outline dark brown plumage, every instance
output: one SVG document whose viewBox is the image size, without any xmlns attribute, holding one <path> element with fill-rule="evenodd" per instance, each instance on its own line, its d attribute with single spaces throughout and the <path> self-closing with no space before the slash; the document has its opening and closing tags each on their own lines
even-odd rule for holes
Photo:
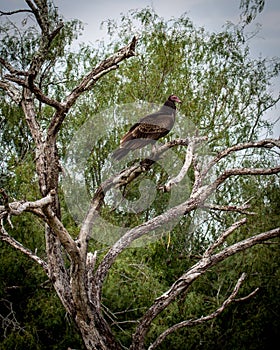
<svg viewBox="0 0 280 350">
<path fill-rule="evenodd" d="M 131 127 L 127 133 L 123 136 L 120 142 L 120 147 L 114 152 L 112 157 L 116 160 L 119 160 L 125 156 L 129 151 L 141 148 L 149 144 L 153 143 L 160 138 L 168 134 L 172 128 L 175 121 L 176 107 L 175 103 L 181 103 L 181 100 L 175 95 L 170 95 L 167 100 L 158 112 L 148 115 L 141 119 Z"/>
</svg>

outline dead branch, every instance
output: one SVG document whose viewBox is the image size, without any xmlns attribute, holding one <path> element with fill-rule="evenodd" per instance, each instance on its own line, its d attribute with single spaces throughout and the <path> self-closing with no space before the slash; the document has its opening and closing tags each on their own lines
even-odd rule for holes
<svg viewBox="0 0 280 350">
<path fill-rule="evenodd" d="M 0 299 L 1 307 L 1 312 L 5 311 L 9 312 L 5 312 L 5 316 L 0 313 L 1 326 L 3 330 L 3 334 L 5 338 L 6 337 L 9 330 L 12 329 L 13 331 L 20 332 L 25 332 L 24 328 L 22 328 L 20 324 L 16 318 L 16 314 L 14 310 L 13 309 L 13 303 L 8 300 L 4 299 Z"/>
<path fill-rule="evenodd" d="M 22 214 L 22 213 L 27 211 L 32 213 L 35 209 L 34 213 L 39 215 L 43 216 L 42 208 L 52 203 L 54 198 L 55 192 L 56 191 L 50 191 L 50 193 L 45 197 L 33 202 L 27 201 L 18 201 L 9 203 L 7 202 L 4 206 L 0 206 L 0 218 L 2 218 L 7 215 L 13 215 L 17 216 Z"/>
<path fill-rule="evenodd" d="M 280 227 L 272 230 L 261 233 L 234 244 L 213 255 L 202 258 L 199 262 L 194 265 L 178 279 L 174 283 L 168 291 L 158 298 L 155 301 L 145 314 L 139 324 L 133 337 L 133 341 L 130 350 L 136 350 L 143 349 L 144 339 L 153 319 L 163 310 L 181 293 L 187 290 L 188 287 L 200 276 L 213 266 L 229 257 L 241 251 L 243 251 L 257 244 L 259 244 L 267 240 L 280 236 Z"/>
<path fill-rule="evenodd" d="M 153 350 L 161 344 L 167 336 L 182 328 L 191 327 L 204 323 L 213 319 L 220 315 L 225 309 L 230 304 L 234 301 L 236 301 L 235 298 L 242 284 L 245 279 L 246 275 L 244 272 L 238 280 L 233 290 L 233 291 L 228 298 L 224 301 L 222 305 L 212 313 L 206 316 L 203 316 L 197 319 L 192 319 L 184 321 L 181 322 L 172 326 L 162 333 L 160 335 L 149 347 L 148 350 Z M 250 295 L 246 297 L 247 299 L 253 295 L 253 293 L 250 294 Z"/>
<path fill-rule="evenodd" d="M 211 161 L 209 163 L 202 173 L 201 175 L 203 179 L 208 173 L 209 173 L 210 169 L 222 159 L 234 152 L 250 148 L 267 148 L 269 149 L 275 147 L 280 147 L 280 141 L 275 139 L 265 139 L 255 142 L 250 142 L 236 145 L 228 148 L 218 153 L 216 157 Z"/>
<path fill-rule="evenodd" d="M 7 15 L 7 16 L 19 13 L 32 13 L 32 11 L 28 9 L 17 9 L 19 10 L 9 11 L 1 11 L 0 9 L 0 16 L 2 16 Z"/>
<path fill-rule="evenodd" d="M 211 255 L 214 251 L 214 250 L 225 242 L 226 238 L 238 228 L 243 225 L 248 221 L 246 220 L 248 219 L 244 218 L 240 220 L 231 225 L 228 229 L 223 232 L 214 243 L 209 246 L 205 252 L 204 251 L 203 257 L 207 257 Z"/>
<path fill-rule="evenodd" d="M 177 176 L 171 179 L 163 186 L 163 190 L 166 192 L 169 192 L 173 186 L 178 184 L 178 183 L 182 181 L 186 174 L 192 162 L 193 157 L 194 145 L 194 141 L 192 140 L 189 144 L 186 151 L 185 160 L 184 164 L 179 173 Z"/>
<path fill-rule="evenodd" d="M 37 154 L 36 155 L 36 159 L 37 159 L 41 156 L 43 156 L 42 152 L 43 138 L 41 128 L 36 118 L 37 115 L 36 112 L 33 99 L 33 96 L 31 92 L 28 88 L 24 88 L 23 91 L 23 98 L 21 102 L 21 103 L 25 116 L 27 122 L 33 139 L 36 144 L 37 148 L 36 150 Z"/>
<path fill-rule="evenodd" d="M 16 216 L 20 215 L 24 212 L 31 212 L 37 215 L 45 221 L 57 236 L 71 258 L 74 262 L 77 257 L 77 247 L 75 243 L 62 223 L 51 209 L 50 206 L 53 202 L 57 191 L 52 190 L 47 196 L 33 202 L 16 202 L 8 203 L 8 198 L 2 190 L 2 195 L 4 195 L 4 205 L 0 207 L 0 216 L 2 224 L 1 232 L 2 232 L 1 240 L 5 241 L 11 245 L 15 248 L 21 251 L 37 262 L 46 269 L 47 263 L 40 261 L 40 259 L 28 249 L 24 247 L 7 233 L 8 232 L 4 229 L 3 220 L 5 217 L 10 221 L 10 216 L 14 215 Z"/>
<path fill-rule="evenodd" d="M 119 187 L 127 185 L 135 179 L 141 174 L 148 171 L 153 164 L 159 159 L 162 154 L 170 148 L 174 147 L 178 145 L 188 145 L 189 141 L 188 139 L 176 139 L 165 144 L 159 147 L 156 151 L 152 153 L 149 159 L 145 159 L 136 164 L 131 166 L 112 176 L 100 185 L 96 191 L 93 197 L 89 208 L 86 216 L 83 222 L 78 238 L 80 242 L 87 242 L 90 236 L 95 219 L 103 203 L 103 200 L 107 192 L 113 187 Z M 83 248 L 86 244 L 81 244 Z M 83 253 L 86 254 L 86 248 Z"/>
<path fill-rule="evenodd" d="M 140 175 L 148 171 L 155 162 L 160 159 L 160 156 L 169 149 L 179 145 L 183 146 L 187 146 L 190 142 L 188 138 L 184 139 L 176 139 L 166 143 L 162 146 L 158 147 L 156 151 L 152 152 L 149 158 L 143 160 L 138 163 L 127 168 L 118 173 L 113 175 L 108 179 L 101 184 L 95 192 L 86 216 L 83 222 L 80 232 L 79 236 L 79 240 L 83 241 L 87 240 L 91 232 L 94 223 L 94 219 L 98 213 L 102 205 L 104 197 L 109 190 L 113 187 L 119 188 L 117 187 L 125 186 L 130 183 Z M 195 144 L 205 140 L 205 137 L 198 137 L 193 140 Z"/>
<path fill-rule="evenodd" d="M 214 181 L 212 185 L 215 189 L 219 187 L 226 179 L 232 176 L 236 176 L 241 175 L 239 176 L 250 175 L 271 175 L 276 174 L 280 172 L 280 166 L 276 166 L 278 167 L 268 168 L 238 168 L 230 169 L 225 171 Z"/>
<path fill-rule="evenodd" d="M 30 250 L 22 245 L 22 244 L 9 235 L 7 231 L 5 229 L 3 224 L 3 220 L 1 220 L 1 224 L 0 231 L 1 233 L 0 240 L 5 242 L 23 253 L 31 259 L 40 265 L 45 271 L 48 275 L 48 266 L 47 262 L 46 262 Z"/>
<path fill-rule="evenodd" d="M 250 204 L 239 205 L 241 206 L 233 205 L 223 205 L 209 204 L 207 203 L 203 204 L 203 208 L 216 211 L 222 211 L 235 212 L 248 215 L 254 215 L 257 213 L 250 211 L 246 210 L 250 208 Z"/>
<path fill-rule="evenodd" d="M 9 74 L 7 74 L 5 75 L 5 79 L 6 79 L 22 87 L 28 87 L 28 83 L 24 79 L 20 78 L 17 76 Z"/>
<path fill-rule="evenodd" d="M 86 91 L 90 90 L 99 79 L 106 74 L 113 70 L 117 69 L 120 62 L 131 57 L 135 55 L 135 48 L 137 39 L 135 36 L 130 43 L 103 61 L 99 64 L 89 73 L 85 76 L 82 80 L 72 91 L 61 103 L 53 100 L 49 101 L 58 111 L 53 117 L 48 128 L 48 136 L 53 137 L 57 134 L 69 110 L 80 96 L 82 94 Z M 37 94 L 37 97 L 41 99 L 43 102 L 48 103 L 47 98 L 42 94 L 40 90 L 33 85 L 33 92 Z"/>
<path fill-rule="evenodd" d="M 259 287 L 257 288 L 249 294 L 247 296 L 236 299 L 234 299 L 234 302 L 242 302 L 247 300 L 253 296 L 259 291 Z"/>
<path fill-rule="evenodd" d="M 129 230 L 111 247 L 98 267 L 95 277 L 96 291 L 99 291 L 96 300 L 100 300 L 100 293 L 104 279 L 116 258 L 120 253 L 134 241 L 147 233 L 165 225 L 175 218 L 185 215 L 201 206 L 203 206 L 206 199 L 229 177 L 235 175 L 268 175 L 280 173 L 280 167 L 275 168 L 263 169 L 244 168 L 238 169 L 233 169 L 226 171 L 210 184 L 200 187 L 196 192 L 192 194 L 188 200 L 176 206 L 138 226 Z M 89 209 L 90 217 L 88 213 L 87 229 L 93 224 L 96 207 L 92 207 L 92 211 Z"/>
<path fill-rule="evenodd" d="M 43 35 L 47 33 L 48 33 L 49 26 L 48 17 L 48 10 L 45 2 L 42 3 L 41 0 L 25 0 L 29 7 L 30 7 L 31 11 L 34 15 L 38 24 L 41 29 Z"/>
<path fill-rule="evenodd" d="M 49 97 L 43 93 L 41 89 L 35 84 L 33 79 L 28 79 L 29 85 L 27 85 L 34 94 L 39 101 L 52 107 L 53 107 L 58 110 L 61 111 L 63 110 L 63 107 L 61 103 L 54 99 Z"/>
<path fill-rule="evenodd" d="M 27 76 L 28 73 L 24 71 L 20 71 L 14 68 L 11 64 L 1 57 L 0 58 L 0 62 L 11 74 L 16 75 L 20 75 Z"/>
<path fill-rule="evenodd" d="M 194 182 L 192 190 L 192 195 L 198 191 L 201 188 L 202 184 L 201 168 L 201 164 L 199 164 L 198 160 L 198 156 L 195 154 L 193 154 L 193 159 L 194 177 Z"/>
<path fill-rule="evenodd" d="M 88 252 L 90 253 L 87 253 L 86 267 L 87 269 L 87 284 L 88 286 L 92 286 L 93 284 L 93 275 L 97 257 L 97 251 L 93 252 L 95 253 Z M 88 293 L 88 297 L 90 302 L 92 303 L 92 299 L 91 301 L 92 295 L 92 290 L 93 289 L 89 288 Z"/>
<path fill-rule="evenodd" d="M 77 246 L 67 230 L 61 221 L 49 206 L 43 208 L 43 214 L 44 212 L 46 218 L 46 222 L 53 232 L 59 239 L 59 240 L 67 252 L 74 262 L 77 260 L 78 256 L 77 251 L 78 253 L 78 249 Z"/>
<path fill-rule="evenodd" d="M 185 155 L 185 159 L 184 164 L 179 173 L 177 176 L 171 179 L 163 186 L 159 189 L 163 189 L 165 192 L 169 192 L 174 185 L 176 185 L 181 182 L 186 175 L 194 159 L 196 160 L 196 157 L 194 153 L 195 147 L 198 144 L 202 142 L 207 140 L 206 136 L 202 137 L 194 137 L 189 140 L 187 150 Z M 195 162 L 194 167 L 197 172 L 196 177 L 196 179 L 199 174 L 198 171 L 197 162 Z M 194 186 L 195 190 L 196 189 L 198 187 Z"/>
<path fill-rule="evenodd" d="M 64 104 L 66 108 L 70 108 L 74 103 L 80 95 L 82 93 L 92 88 L 95 83 L 99 79 L 105 74 L 109 72 L 110 70 L 118 68 L 118 64 L 125 59 L 135 56 L 135 49 L 137 38 L 134 36 L 132 40 L 129 44 L 122 48 L 99 64 L 89 73 L 83 78 L 79 85 L 75 87 L 69 95 L 64 99 Z"/>
</svg>

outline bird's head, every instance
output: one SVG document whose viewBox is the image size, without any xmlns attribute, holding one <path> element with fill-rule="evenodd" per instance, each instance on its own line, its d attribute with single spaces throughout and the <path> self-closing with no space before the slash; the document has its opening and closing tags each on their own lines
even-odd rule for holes
<svg viewBox="0 0 280 350">
<path fill-rule="evenodd" d="M 173 102 L 181 103 L 182 101 L 175 95 L 173 94 L 169 96 L 168 100 L 172 101 Z"/>
</svg>

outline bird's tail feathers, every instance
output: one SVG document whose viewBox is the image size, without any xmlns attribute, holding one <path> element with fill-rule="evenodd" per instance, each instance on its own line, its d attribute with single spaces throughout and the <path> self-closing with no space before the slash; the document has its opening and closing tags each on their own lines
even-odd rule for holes
<svg viewBox="0 0 280 350">
<path fill-rule="evenodd" d="M 120 148 L 113 152 L 112 158 L 116 160 L 119 160 L 126 156 L 126 154 L 130 152 L 131 151 L 133 151 L 148 145 L 149 144 L 153 144 L 157 141 L 156 140 L 145 138 L 140 138 L 136 139 L 133 139 L 126 142 L 122 144 Z"/>
<path fill-rule="evenodd" d="M 126 156 L 126 154 L 131 150 L 123 148 L 119 148 L 113 152 L 112 157 L 113 159 L 118 161 L 122 159 L 122 158 Z"/>
</svg>

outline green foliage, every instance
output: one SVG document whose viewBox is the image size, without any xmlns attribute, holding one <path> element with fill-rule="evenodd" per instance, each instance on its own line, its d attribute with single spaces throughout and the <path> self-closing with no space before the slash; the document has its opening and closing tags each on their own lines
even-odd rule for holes
<svg viewBox="0 0 280 350">
<path fill-rule="evenodd" d="M 203 28 L 195 28 L 189 18 L 185 16 L 167 22 L 148 9 L 131 12 L 131 16 L 124 16 L 120 27 L 110 21 L 108 30 L 110 35 L 113 25 L 112 39 L 116 41 L 118 37 L 129 40 L 131 33 L 139 32 L 138 56 L 121 66 L 119 70 L 102 81 L 102 93 L 105 89 L 108 95 L 111 91 L 120 103 L 141 99 L 161 103 L 163 96 L 176 92 L 183 100 L 180 112 L 193 122 L 201 134 L 206 134 L 209 138 L 209 144 L 216 148 L 223 147 L 257 137 L 258 133 L 267 124 L 262 117 L 265 110 L 270 107 L 274 100 L 268 89 L 270 80 L 279 74 L 279 61 L 266 59 L 255 60 L 250 57 L 249 41 L 246 37 L 245 30 L 233 25 L 228 25 L 224 31 L 219 33 L 206 33 Z M 118 42 L 117 48 L 123 43 Z"/>
<path fill-rule="evenodd" d="M 2 22 L 0 27 L 2 44 L 0 49 L 1 57 L 7 60 L 20 71 L 28 68 L 33 58 L 37 53 L 39 47 L 45 44 L 41 39 L 41 35 L 39 26 L 34 24 L 35 22 L 31 16 L 25 16 L 22 20 L 20 27 L 14 22 L 8 19 Z M 59 36 L 56 37 L 47 53 L 45 57 L 45 66 L 42 72 L 46 73 L 50 67 L 53 74 L 54 64 L 68 52 L 69 46 L 75 39 L 77 39 L 83 28 L 82 22 L 75 20 L 71 21 L 64 21 L 64 25 Z M 56 29 L 57 27 L 63 19 L 58 13 L 57 9 L 51 1 L 46 1 L 45 5 L 42 5 L 42 16 L 48 16 L 47 29 L 49 33 Z"/>
<path fill-rule="evenodd" d="M 25 349 L 58 349 L 72 347 L 82 348 L 81 340 L 73 325 L 72 321 L 68 318 L 64 308 L 43 271 L 36 264 L 19 252 L 1 242 L 0 287 L 1 323 L 0 350 L 4 350 Z M 43 236 L 43 227 L 35 221 L 33 217 L 22 217 L 22 220 L 12 220 L 15 226 L 14 233 L 14 238 L 26 245 L 30 249 L 43 258 L 45 257 L 45 252 Z"/>
</svg>

